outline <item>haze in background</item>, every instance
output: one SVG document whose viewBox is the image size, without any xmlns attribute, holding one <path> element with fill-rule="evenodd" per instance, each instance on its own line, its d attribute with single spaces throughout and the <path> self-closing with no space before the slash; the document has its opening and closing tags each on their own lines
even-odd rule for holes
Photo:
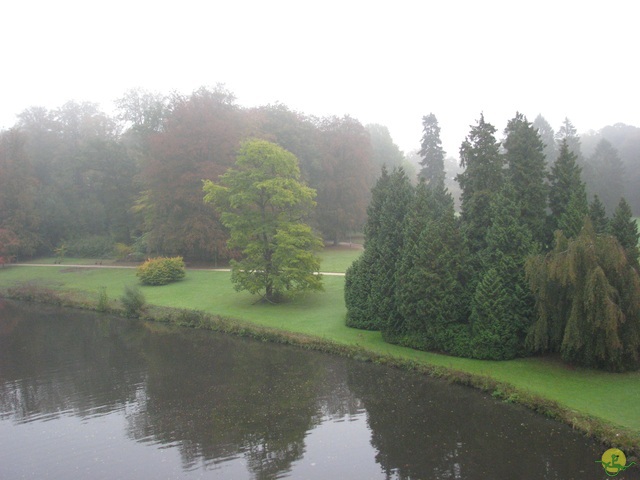
<svg viewBox="0 0 640 480">
<path fill-rule="evenodd" d="M 186 94 L 202 85 L 226 84 L 241 105 L 252 106 L 280 102 L 295 110 L 319 116 L 349 114 L 364 123 L 387 124 L 395 142 L 406 152 L 419 148 L 422 116 L 433 112 L 441 124 L 443 145 L 448 154 L 457 156 L 460 144 L 481 113 L 501 131 L 518 110 L 533 121 L 540 112 L 556 130 L 567 115 L 580 133 L 619 122 L 640 126 L 640 97 L 635 93 L 639 78 L 635 51 L 640 39 L 633 2 L 553 2 L 547 0 L 531 3 L 493 1 L 409 2 L 334 1 L 310 2 L 288 1 L 181 2 L 121 1 L 95 3 L 67 0 L 52 2 L 38 0 L 5 4 L 0 39 L 3 48 L 2 77 L 0 84 L 0 129 L 13 126 L 16 114 L 33 105 L 55 108 L 70 100 L 98 102 L 107 112 L 113 109 L 112 101 L 134 86 L 165 93 L 175 90 Z"/>
</svg>

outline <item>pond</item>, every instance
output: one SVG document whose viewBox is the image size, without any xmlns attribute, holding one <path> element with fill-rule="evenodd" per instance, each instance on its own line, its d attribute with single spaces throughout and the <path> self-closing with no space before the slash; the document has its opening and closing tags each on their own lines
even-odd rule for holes
<svg viewBox="0 0 640 480">
<path fill-rule="evenodd" d="M 0 479 L 90 478 L 95 479 L 203 478 L 236 479 L 542 479 L 603 479 L 603 470 L 596 462 L 604 449 L 564 425 L 534 414 L 520 406 L 503 403 L 473 389 L 394 369 L 285 346 L 217 334 L 78 311 L 0 301 Z"/>
</svg>

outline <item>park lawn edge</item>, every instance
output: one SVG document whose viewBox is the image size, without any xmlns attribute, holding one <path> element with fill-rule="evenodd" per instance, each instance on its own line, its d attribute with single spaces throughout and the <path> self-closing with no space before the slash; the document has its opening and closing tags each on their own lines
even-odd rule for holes
<svg viewBox="0 0 640 480">
<path fill-rule="evenodd" d="M 486 374 L 473 373 L 453 368 L 400 357 L 396 355 L 380 353 L 359 345 L 348 345 L 317 336 L 263 326 L 247 321 L 196 310 L 153 305 L 148 305 L 137 317 L 141 320 L 165 323 L 183 327 L 202 329 L 269 342 L 290 345 L 349 358 L 359 361 L 375 363 L 443 379 L 452 383 L 472 387 L 490 394 L 495 398 L 510 403 L 516 403 L 555 420 L 562 422 L 609 447 L 620 448 L 629 455 L 640 454 L 640 435 L 631 429 L 611 424 L 597 417 L 563 406 L 559 402 L 517 387 L 507 382 L 497 380 Z M 0 289 L 0 298 L 72 308 L 90 310 L 126 317 L 125 309 L 113 301 L 106 308 L 84 292 L 72 290 L 54 290 L 27 282 L 10 288 Z"/>
</svg>

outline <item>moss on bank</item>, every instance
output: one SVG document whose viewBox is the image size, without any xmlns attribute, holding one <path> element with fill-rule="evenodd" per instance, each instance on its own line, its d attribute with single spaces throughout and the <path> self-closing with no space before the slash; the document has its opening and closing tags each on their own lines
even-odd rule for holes
<svg viewBox="0 0 640 480">
<path fill-rule="evenodd" d="M 557 402 L 516 387 L 507 382 L 497 380 L 488 375 L 479 374 L 377 352 L 358 345 L 350 345 L 315 336 L 262 326 L 249 322 L 217 315 L 202 311 L 150 305 L 140 312 L 139 319 L 167 323 L 180 326 L 203 329 L 256 339 L 261 341 L 292 345 L 307 349 L 338 355 L 360 361 L 372 362 L 445 379 L 452 383 L 465 385 L 482 390 L 501 400 L 520 404 L 546 416 L 565 423 L 577 430 L 600 441 L 607 447 L 618 447 L 629 454 L 640 454 L 640 435 L 632 430 L 609 424 L 603 420 L 566 407 Z M 125 310 L 120 301 L 112 300 L 105 304 L 104 299 L 94 298 L 82 292 L 51 289 L 36 283 L 26 282 L 0 291 L 0 297 L 17 300 L 101 311 L 124 316 Z"/>
</svg>

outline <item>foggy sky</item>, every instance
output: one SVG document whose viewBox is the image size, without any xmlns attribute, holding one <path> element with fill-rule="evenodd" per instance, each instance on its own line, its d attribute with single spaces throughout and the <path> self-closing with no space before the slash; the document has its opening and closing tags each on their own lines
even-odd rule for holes
<svg viewBox="0 0 640 480">
<path fill-rule="evenodd" d="M 541 112 L 556 131 L 566 115 L 581 132 L 618 122 L 640 126 L 639 70 L 636 59 L 640 36 L 632 1 L 585 2 L 441 1 L 258 1 L 198 2 L 191 0 L 168 3 L 135 0 L 104 2 L 34 0 L 5 4 L 0 40 L 3 49 L 2 74 L 0 78 L 0 129 L 14 125 L 15 115 L 30 106 L 58 107 L 70 100 L 98 102 L 108 114 L 112 113 L 112 102 L 130 88 L 142 87 L 152 91 L 189 93 L 199 87 L 224 83 L 236 96 L 240 105 L 256 106 L 279 101 L 296 110 L 315 116 L 349 114 L 363 122 L 387 125 L 395 142 L 406 152 L 419 148 L 422 116 L 433 112 L 439 120 L 445 151 L 455 156 L 464 137 L 483 111 L 487 121 L 498 127 L 500 139 L 507 121 L 519 110 L 531 121 Z"/>
</svg>

